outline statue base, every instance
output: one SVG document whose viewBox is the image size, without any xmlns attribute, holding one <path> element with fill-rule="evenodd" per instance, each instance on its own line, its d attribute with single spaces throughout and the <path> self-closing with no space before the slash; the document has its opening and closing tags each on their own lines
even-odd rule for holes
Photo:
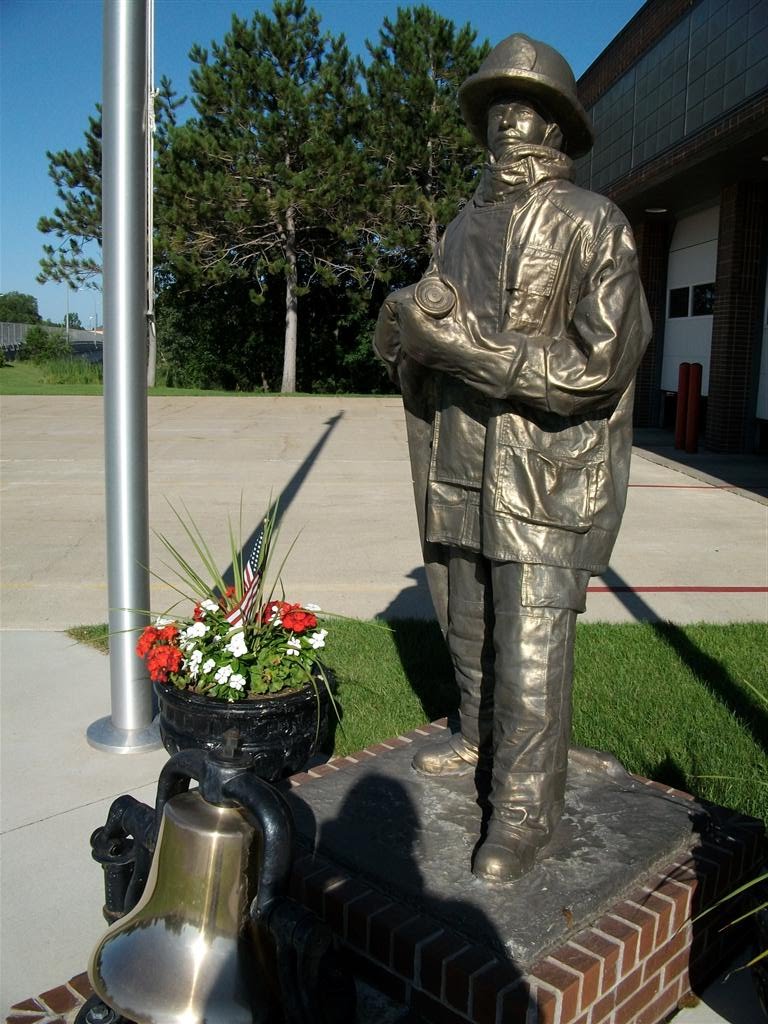
<svg viewBox="0 0 768 1024">
<path fill-rule="evenodd" d="M 724 937 L 718 929 L 737 914 L 727 906 L 693 923 L 692 918 L 756 872 L 764 850 L 762 823 L 720 808 L 700 804 L 685 794 L 628 774 L 577 753 L 571 759 L 565 814 L 550 844 L 530 873 L 514 883 L 488 883 L 475 878 L 469 869 L 484 811 L 473 778 L 431 779 L 413 772 L 410 761 L 416 749 L 445 735 L 445 723 L 440 722 L 293 777 L 287 794 L 297 823 L 298 847 L 292 882 L 294 896 L 323 917 L 342 939 L 356 972 L 427 1021 L 520 1024 L 537 1020 L 559 1024 L 654 1023 L 665 1019 L 691 991 L 699 990 L 732 960 L 741 937 L 730 928 Z"/>
</svg>

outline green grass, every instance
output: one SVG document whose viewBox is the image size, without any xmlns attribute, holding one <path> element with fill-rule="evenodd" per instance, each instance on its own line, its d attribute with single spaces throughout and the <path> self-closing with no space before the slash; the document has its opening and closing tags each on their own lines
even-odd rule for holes
<svg viewBox="0 0 768 1024">
<path fill-rule="evenodd" d="M 584 623 L 577 630 L 574 694 L 574 742 L 613 753 L 629 770 L 768 821 L 768 629 L 761 624 L 675 626 L 669 623 L 612 625 Z M 454 711 L 458 696 L 444 645 L 436 624 L 408 621 L 394 623 L 393 629 L 354 620 L 331 620 L 326 660 L 336 676 L 343 728 L 336 731 L 335 753 L 347 754 Z M 105 625 L 70 631 L 74 638 L 106 648 Z"/>
<path fill-rule="evenodd" d="M 27 361 L 17 361 L 0 365 L 0 395 L 87 395 L 100 396 L 103 392 L 102 385 L 72 364 L 79 364 L 81 360 L 68 360 L 37 364 Z M 210 389 L 157 386 L 148 388 L 148 396 L 173 397 L 292 397 L 278 392 L 248 391 L 231 391 Z M 344 397 L 378 398 L 382 395 L 361 395 L 351 392 L 344 393 Z M 296 396 L 310 396 L 310 392 L 295 392 Z M 69 366 L 68 371 L 63 368 L 62 363 Z M 332 395 L 324 397 L 337 397 Z"/>
</svg>

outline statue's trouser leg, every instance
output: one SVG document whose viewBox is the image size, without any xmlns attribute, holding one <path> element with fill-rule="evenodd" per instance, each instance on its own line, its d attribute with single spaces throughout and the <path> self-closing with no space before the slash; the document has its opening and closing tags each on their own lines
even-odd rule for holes
<svg viewBox="0 0 768 1024">
<path fill-rule="evenodd" d="M 471 552 L 452 548 L 448 570 L 449 592 L 447 641 L 460 693 L 460 733 L 421 751 L 414 758 L 414 768 L 427 774 L 438 775 L 467 774 L 477 766 L 487 769 L 491 766 L 493 737 L 494 625 L 493 597 L 488 562 Z"/>
<path fill-rule="evenodd" d="M 493 562 L 489 571 L 493 594 L 495 667 L 492 805 L 493 812 L 486 840 L 478 853 L 474 872 L 490 878 L 515 878 L 531 868 L 537 850 L 546 844 L 563 811 L 571 721 L 571 698 L 576 612 L 583 610 L 589 572 L 542 566 Z"/>
</svg>

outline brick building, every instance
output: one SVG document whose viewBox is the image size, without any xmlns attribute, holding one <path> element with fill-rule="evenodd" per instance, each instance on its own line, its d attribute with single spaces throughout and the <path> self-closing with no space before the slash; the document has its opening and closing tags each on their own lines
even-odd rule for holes
<svg viewBox="0 0 768 1024">
<path fill-rule="evenodd" d="M 637 379 L 636 418 L 637 425 L 672 425 L 680 362 L 700 362 L 703 367 L 703 441 L 711 450 L 741 452 L 768 448 L 768 0 L 649 0 L 578 81 L 579 94 L 594 123 L 597 141 L 592 153 L 577 162 L 577 182 L 612 197 L 633 224 L 654 327 L 653 337 Z"/>
</svg>

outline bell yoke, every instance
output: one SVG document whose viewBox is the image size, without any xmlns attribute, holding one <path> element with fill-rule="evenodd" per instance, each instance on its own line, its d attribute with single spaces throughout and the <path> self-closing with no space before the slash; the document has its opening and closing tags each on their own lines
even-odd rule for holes
<svg viewBox="0 0 768 1024">
<path fill-rule="evenodd" d="M 630 459 L 634 376 L 650 335 L 650 321 L 640 281 L 633 238 L 625 218 L 611 202 L 572 183 L 572 158 L 588 152 L 594 139 L 589 119 L 577 97 L 573 72 L 560 54 L 545 44 L 516 33 L 498 44 L 459 91 L 460 110 L 472 134 L 489 152 L 475 194 L 447 228 L 423 280 L 388 296 L 379 316 L 373 345 L 403 393 L 419 526 L 432 597 L 448 643 L 460 692 L 460 732 L 416 755 L 413 768 L 430 776 L 452 776 L 490 769 L 492 816 L 472 866 L 476 876 L 509 881 L 528 871 L 555 828 L 563 810 L 570 734 L 575 619 L 584 609 L 589 577 L 606 569 L 625 505 Z"/>
</svg>

